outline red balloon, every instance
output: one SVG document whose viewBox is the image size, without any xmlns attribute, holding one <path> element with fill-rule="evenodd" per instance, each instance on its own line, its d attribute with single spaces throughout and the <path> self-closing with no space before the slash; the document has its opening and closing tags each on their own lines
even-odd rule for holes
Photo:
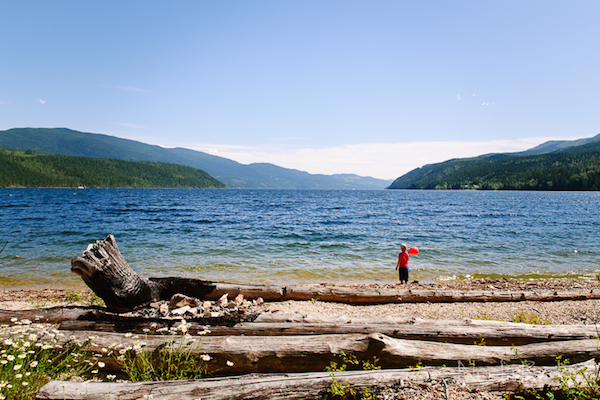
<svg viewBox="0 0 600 400">
<path fill-rule="evenodd" d="M 408 251 L 409 254 L 413 255 L 417 255 L 419 252 L 418 248 L 414 247 L 411 247 Z"/>
</svg>

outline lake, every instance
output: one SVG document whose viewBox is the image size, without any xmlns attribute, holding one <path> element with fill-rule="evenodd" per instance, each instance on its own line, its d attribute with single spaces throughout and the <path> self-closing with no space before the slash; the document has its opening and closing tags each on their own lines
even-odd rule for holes
<svg viewBox="0 0 600 400">
<path fill-rule="evenodd" d="M 81 279 L 70 271 L 70 259 L 80 255 L 88 244 L 113 234 L 125 259 L 142 276 L 181 276 L 223 281 L 265 283 L 329 282 L 344 283 L 394 283 L 398 278 L 394 269 L 401 243 L 419 247 L 420 253 L 409 260 L 411 279 L 427 280 L 436 277 L 493 275 L 520 276 L 579 274 L 594 276 L 600 272 L 600 192 L 429 191 L 383 190 L 376 191 L 187 189 L 18 189 L 0 188 L 0 250 L 0 282 L 2 286 L 81 285 Z"/>
</svg>

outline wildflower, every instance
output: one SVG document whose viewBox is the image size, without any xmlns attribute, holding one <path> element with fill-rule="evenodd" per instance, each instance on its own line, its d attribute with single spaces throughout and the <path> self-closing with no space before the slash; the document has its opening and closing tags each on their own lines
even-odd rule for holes
<svg viewBox="0 0 600 400">
<path fill-rule="evenodd" d="M 107 377 L 106 378 L 109 380 L 114 380 L 116 377 L 116 375 L 109 374 L 105 376 Z"/>
<path fill-rule="evenodd" d="M 25 357 L 28 356 L 24 353 L 19 354 L 17 357 L 21 359 L 27 358 Z"/>
<path fill-rule="evenodd" d="M 211 357 L 207 354 L 203 354 L 205 355 L 201 355 L 201 359 L 206 362 L 210 361 L 211 359 Z"/>
<path fill-rule="evenodd" d="M 1 365 L 5 365 L 9 362 L 7 360 L 3 359 L 1 361 L 0 359 L 0 363 Z"/>
<path fill-rule="evenodd" d="M 12 346 L 14 342 L 9 338 L 4 340 L 4 345 L 8 346 Z"/>
<path fill-rule="evenodd" d="M 0 394 L 0 400 L 5 400 L 6 398 L 4 395 Z"/>
<path fill-rule="evenodd" d="M 97 363 L 97 364 L 99 368 L 104 368 L 106 364 L 104 362 L 100 361 Z"/>
<path fill-rule="evenodd" d="M 24 376 L 23 375 L 19 373 L 20 374 L 16 374 L 15 377 L 16 379 L 20 379 Z"/>
<path fill-rule="evenodd" d="M 15 366 L 14 364 L 13 370 L 17 371 L 17 370 L 21 369 L 22 365 L 23 364 L 16 364 Z"/>
<path fill-rule="evenodd" d="M 91 373 L 94 374 L 98 374 L 99 371 L 97 370 L 92 370 Z"/>
<path fill-rule="evenodd" d="M 14 317 L 10 319 L 11 322 L 16 323 L 18 320 L 18 318 Z"/>
<path fill-rule="evenodd" d="M 228 360 L 226 363 L 227 366 L 230 367 L 234 366 L 234 363 L 233 362 Z"/>
<path fill-rule="evenodd" d="M 132 334 L 133 333 L 129 332 L 125 334 L 125 337 L 129 338 L 130 336 L 131 338 Z"/>
<path fill-rule="evenodd" d="M 6 357 L 8 361 L 14 361 L 15 359 L 14 355 L 9 355 Z"/>
<path fill-rule="evenodd" d="M 144 327 L 143 332 L 146 333 L 150 332 L 150 329 L 149 328 L 145 328 Z"/>
<path fill-rule="evenodd" d="M 102 348 L 101 351 L 103 353 L 107 353 L 109 350 L 106 348 Z"/>
<path fill-rule="evenodd" d="M 30 363 L 30 367 L 33 368 L 37 367 L 38 363 L 38 361 L 33 361 Z"/>
<path fill-rule="evenodd" d="M 24 381 L 22 383 L 23 386 L 27 386 L 28 384 L 28 382 Z"/>
</svg>

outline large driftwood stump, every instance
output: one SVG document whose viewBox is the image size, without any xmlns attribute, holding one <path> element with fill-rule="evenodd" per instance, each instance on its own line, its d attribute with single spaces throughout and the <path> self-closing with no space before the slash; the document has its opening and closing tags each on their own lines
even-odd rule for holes
<svg viewBox="0 0 600 400">
<path fill-rule="evenodd" d="M 82 255 L 71 260 L 72 271 L 80 275 L 85 282 L 105 303 L 110 310 L 121 312 L 126 312 L 159 300 L 169 300 L 174 294 L 179 293 L 201 299 L 217 299 L 227 293 L 232 298 L 240 294 L 249 299 L 255 299 L 262 296 L 265 300 L 280 300 L 284 294 L 280 286 L 260 285 L 250 285 L 212 282 L 204 280 L 172 277 L 162 278 L 142 278 L 131 268 L 120 253 L 113 235 L 109 235 L 106 239 L 98 241 L 87 246 Z"/>
<path fill-rule="evenodd" d="M 108 308 L 118 311 L 129 311 L 138 306 L 149 303 L 158 297 L 156 285 L 147 280 L 140 277 L 127 263 L 120 253 L 113 235 L 109 235 L 106 239 L 87 246 L 81 257 L 74 258 L 71 262 L 72 266 L 71 270 L 81 276 L 85 282 L 98 296 L 102 298 Z"/>
</svg>

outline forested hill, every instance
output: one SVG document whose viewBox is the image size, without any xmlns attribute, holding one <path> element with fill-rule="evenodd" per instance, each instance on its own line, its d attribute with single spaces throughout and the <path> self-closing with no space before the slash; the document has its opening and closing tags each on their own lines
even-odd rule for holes
<svg viewBox="0 0 600 400">
<path fill-rule="evenodd" d="M 0 148 L 0 187 L 79 187 L 77 186 L 104 188 L 225 188 L 224 184 L 218 181 L 203 171 L 189 167 L 173 164 L 150 162 L 139 162 L 111 159 L 101 159 L 37 153 L 30 150 L 25 151 L 9 150 Z"/>
<path fill-rule="evenodd" d="M 530 190 L 586 190 L 593 191 L 600 190 L 600 134 L 585 144 L 564 148 L 550 153 L 531 155 L 505 154 L 495 154 L 466 159 L 456 159 L 437 164 L 433 164 L 418 168 L 396 179 L 389 188 L 394 189 L 479 189 Z"/>
<path fill-rule="evenodd" d="M 0 132 L 0 146 L 7 149 L 30 150 L 43 153 L 60 154 L 83 157 L 122 159 L 136 161 L 149 161 L 170 163 L 184 165 L 203 170 L 230 188 L 314 189 L 384 189 L 392 182 L 390 181 L 350 174 L 326 175 L 315 175 L 266 163 L 242 164 L 232 160 L 185 148 L 167 148 L 101 134 L 87 133 L 64 128 L 14 128 Z"/>
</svg>

